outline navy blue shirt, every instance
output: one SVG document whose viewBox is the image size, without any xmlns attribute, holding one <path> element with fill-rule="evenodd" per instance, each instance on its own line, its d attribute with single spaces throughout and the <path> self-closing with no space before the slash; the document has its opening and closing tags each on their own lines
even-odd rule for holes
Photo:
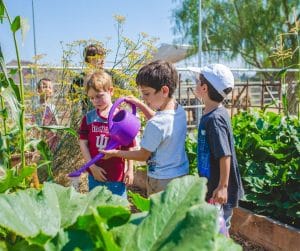
<svg viewBox="0 0 300 251">
<path fill-rule="evenodd" d="M 200 122 L 198 132 L 198 169 L 199 175 L 208 179 L 208 186 L 207 200 L 212 197 L 212 193 L 217 187 L 219 183 L 220 173 L 220 158 L 226 156 L 230 156 L 231 160 L 230 173 L 228 185 L 228 203 L 234 207 L 238 205 L 238 200 L 241 199 L 244 193 L 234 147 L 234 140 L 229 116 L 227 110 L 222 106 L 202 116 Z"/>
</svg>

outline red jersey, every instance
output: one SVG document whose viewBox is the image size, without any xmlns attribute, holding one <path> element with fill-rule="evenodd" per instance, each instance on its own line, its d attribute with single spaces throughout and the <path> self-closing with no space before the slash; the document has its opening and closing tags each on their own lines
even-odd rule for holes
<svg viewBox="0 0 300 251">
<path fill-rule="evenodd" d="M 107 118 L 101 117 L 96 108 L 86 114 L 83 118 L 81 124 L 79 133 L 80 139 L 88 140 L 88 147 L 90 154 L 92 158 L 99 154 L 99 150 L 105 149 L 109 140 L 109 134 L 108 123 Z M 125 161 L 121 158 L 114 157 L 109 159 L 104 160 L 102 159 L 95 164 L 104 169 L 107 173 L 106 175 L 107 181 L 114 181 L 123 182 L 124 175 Z M 120 147 L 117 149 L 123 149 L 128 150 L 129 148 L 134 146 L 134 142 L 126 147 Z"/>
</svg>

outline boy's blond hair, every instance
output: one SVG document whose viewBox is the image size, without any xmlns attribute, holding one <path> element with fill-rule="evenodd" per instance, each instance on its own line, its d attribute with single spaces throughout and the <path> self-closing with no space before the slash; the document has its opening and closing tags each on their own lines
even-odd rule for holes
<svg viewBox="0 0 300 251">
<path fill-rule="evenodd" d="M 104 71 L 98 71 L 100 72 L 93 73 L 88 79 L 86 85 L 86 92 L 87 92 L 92 88 L 96 91 L 108 91 L 113 88 L 113 84 L 112 79 L 110 75 Z"/>
</svg>

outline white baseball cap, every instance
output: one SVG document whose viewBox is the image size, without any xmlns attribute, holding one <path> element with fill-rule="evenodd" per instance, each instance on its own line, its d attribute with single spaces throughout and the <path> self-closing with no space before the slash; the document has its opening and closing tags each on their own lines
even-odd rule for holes
<svg viewBox="0 0 300 251">
<path fill-rule="evenodd" d="M 225 89 L 230 87 L 233 88 L 234 86 L 234 77 L 230 69 L 226 66 L 222 64 L 211 64 L 201 68 L 199 67 L 188 67 L 187 69 L 191 71 L 192 72 L 198 73 L 200 74 L 201 73 L 218 92 L 220 94 L 224 97 L 228 96 L 227 95 L 224 91 Z"/>
</svg>

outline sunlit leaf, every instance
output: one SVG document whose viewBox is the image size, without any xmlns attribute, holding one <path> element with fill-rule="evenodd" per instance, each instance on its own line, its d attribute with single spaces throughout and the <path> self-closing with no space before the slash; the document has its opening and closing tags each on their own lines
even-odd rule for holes
<svg viewBox="0 0 300 251">
<path fill-rule="evenodd" d="M 20 170 L 18 174 L 15 169 L 10 169 L 6 170 L 5 175 L 1 177 L 0 182 L 0 193 L 2 193 L 8 190 L 8 189 L 15 188 L 21 186 L 25 178 L 26 178 L 32 174 L 35 170 L 35 168 L 30 166 L 29 166 Z"/>
<path fill-rule="evenodd" d="M 170 182 L 165 191 L 160 193 L 155 194 L 150 197 L 150 209 L 148 214 L 138 226 L 128 242 L 123 246 L 123 250 L 141 250 L 145 251 L 149 250 L 216 250 L 216 242 L 212 240 L 218 239 L 218 224 L 216 219 L 217 213 L 217 208 L 206 203 L 204 199 L 206 191 L 206 182 L 204 178 L 200 178 L 196 176 L 186 176 Z M 242 250 L 237 245 L 233 245 L 231 250 Z"/>
<path fill-rule="evenodd" d="M 132 191 L 128 191 L 128 195 L 131 197 L 132 201 L 132 202 L 136 207 L 138 209 L 141 211 L 149 211 L 150 207 L 150 200 L 141 196 L 140 194 L 131 192 Z"/>
<path fill-rule="evenodd" d="M 11 31 L 14 33 L 20 29 L 21 27 L 21 18 L 20 16 L 16 16 L 11 25 Z"/>
<path fill-rule="evenodd" d="M 120 205 L 127 206 L 127 201 L 117 196 L 113 196 L 110 192 L 103 187 L 97 187 L 88 194 L 82 194 L 78 193 L 72 188 L 67 188 L 54 184 L 48 183 L 44 183 L 44 188 L 40 191 L 33 189 L 29 189 L 6 195 L 0 195 L 0 203 L 1 207 L 0 214 L 0 225 L 33 243 L 41 245 L 45 244 L 51 239 L 57 235 L 61 228 L 66 228 L 74 224 L 80 215 L 91 214 L 91 209 L 96 207 L 101 204 L 114 205 Z"/>
</svg>

